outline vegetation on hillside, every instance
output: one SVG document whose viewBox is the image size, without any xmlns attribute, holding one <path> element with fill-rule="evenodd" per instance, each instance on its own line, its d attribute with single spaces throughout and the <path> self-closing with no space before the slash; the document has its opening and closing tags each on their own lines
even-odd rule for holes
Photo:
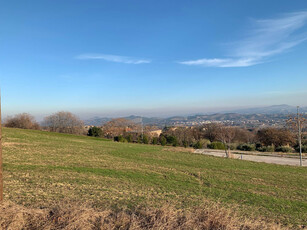
<svg viewBox="0 0 307 230">
<path fill-rule="evenodd" d="M 47 207 L 53 205 L 54 201 L 83 202 L 88 202 L 99 208 L 116 210 L 126 208 L 132 211 L 136 207 L 160 207 L 166 204 L 173 206 L 177 209 L 190 210 L 202 206 L 204 200 L 215 203 L 227 209 L 232 209 L 241 217 L 246 217 L 281 223 L 288 226 L 293 225 L 297 227 L 306 223 L 307 217 L 307 168 L 276 165 L 212 157 L 177 151 L 169 151 L 169 147 L 128 143 L 117 143 L 101 138 L 96 138 L 30 130 L 3 128 L 3 135 L 4 177 L 5 199 L 34 208 Z"/>
<path fill-rule="evenodd" d="M 25 113 L 21 113 L 23 114 L 18 114 L 12 117 L 7 117 L 4 123 L 4 126 L 14 128 L 27 129 L 31 129 L 38 130 L 41 128 L 39 124 L 35 120 L 35 119 L 32 115 Z"/>
<path fill-rule="evenodd" d="M 54 132 L 93 136 L 94 137 L 103 137 L 120 142 L 139 143 L 158 145 L 180 146 L 184 147 L 221 149 L 226 151 L 226 155 L 230 156 L 230 150 L 234 149 L 248 151 L 275 152 L 273 151 L 291 153 L 298 152 L 299 150 L 295 125 L 295 119 L 292 119 L 288 128 L 276 128 L 246 129 L 239 127 L 227 126 L 217 123 L 213 123 L 191 127 L 165 127 L 162 131 L 155 126 L 142 126 L 141 124 L 122 118 L 113 119 L 105 124 L 101 127 L 85 127 L 82 121 L 76 116 L 69 112 L 59 112 L 44 118 L 41 129 Z M 8 118 L 5 123 L 5 127 L 28 129 L 40 129 L 39 124 L 35 121 L 34 117 L 28 114 L 21 114 Z M 302 152 L 307 152 L 307 136 L 303 132 L 302 139 Z M 306 121 L 302 116 L 303 130 L 306 130 Z"/>
<path fill-rule="evenodd" d="M 129 229 L 133 230 L 150 229 L 173 229 L 186 230 L 190 229 L 209 230 L 215 229 L 234 230 L 257 230 L 262 230 L 283 229 L 279 224 L 269 223 L 259 220 L 251 220 L 239 218 L 232 212 L 224 208 L 221 208 L 216 205 L 204 204 L 200 207 L 192 211 L 188 210 L 178 209 L 169 205 L 158 208 L 148 207 L 138 207 L 133 210 L 114 210 L 106 208 L 97 208 L 79 203 L 60 203 L 50 207 L 44 207 L 39 209 L 24 207 L 7 202 L 0 204 L 0 225 L 3 229 L 26 230 L 57 229 L 71 230 L 72 229 L 100 229 L 104 230 L 115 229 Z"/>
</svg>

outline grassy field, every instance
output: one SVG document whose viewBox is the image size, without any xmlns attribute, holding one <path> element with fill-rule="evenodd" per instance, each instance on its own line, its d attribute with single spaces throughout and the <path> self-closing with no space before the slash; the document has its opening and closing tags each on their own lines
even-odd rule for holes
<svg viewBox="0 0 307 230">
<path fill-rule="evenodd" d="M 68 200 L 82 202 L 90 202 L 98 206 L 108 206 L 114 208 L 120 208 L 125 207 L 132 208 L 139 205 L 158 207 L 167 203 L 174 205 L 179 208 L 192 209 L 200 205 L 204 200 L 216 202 L 225 207 L 234 209 L 242 216 L 256 217 L 284 224 L 302 225 L 307 223 L 307 168 L 283 166 L 198 155 L 186 152 L 169 151 L 173 148 L 138 144 L 120 143 L 94 138 L 36 131 L 3 128 L 4 192 L 5 199 L 27 206 L 34 207 L 46 206 L 61 200 Z"/>
</svg>

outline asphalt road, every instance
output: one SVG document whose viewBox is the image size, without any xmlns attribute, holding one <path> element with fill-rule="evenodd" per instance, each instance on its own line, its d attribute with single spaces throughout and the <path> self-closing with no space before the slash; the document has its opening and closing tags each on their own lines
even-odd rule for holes
<svg viewBox="0 0 307 230">
<path fill-rule="evenodd" d="M 299 166 L 300 164 L 299 158 L 277 157 L 279 156 L 265 156 L 253 155 L 233 154 L 235 159 L 239 159 L 257 162 L 271 163 L 274 164 L 286 165 Z M 194 151 L 194 153 L 195 153 L 214 156 L 219 157 L 225 157 L 225 151 L 212 151 L 205 149 L 199 149 Z M 307 159 L 303 159 L 303 166 L 307 166 Z"/>
</svg>

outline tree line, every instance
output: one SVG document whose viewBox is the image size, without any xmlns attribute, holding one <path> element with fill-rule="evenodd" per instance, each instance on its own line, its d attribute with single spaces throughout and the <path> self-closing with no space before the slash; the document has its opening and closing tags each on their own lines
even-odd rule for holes
<svg viewBox="0 0 307 230">
<path fill-rule="evenodd" d="M 26 113 L 18 114 L 12 117 L 7 117 L 4 122 L 4 126 L 7 127 L 25 129 L 43 130 L 55 132 L 74 134 L 82 135 L 83 134 L 87 134 L 87 130 L 85 129 L 83 121 L 73 114 L 69 112 L 63 112 L 61 111 L 48 116 L 44 118 L 40 125 L 37 121 L 36 121 L 32 115 Z"/>
<path fill-rule="evenodd" d="M 227 156 L 230 156 L 230 150 L 235 150 L 273 152 L 294 152 L 298 150 L 298 146 L 296 133 L 290 127 L 286 128 L 275 128 L 271 127 L 256 129 L 246 129 L 238 127 L 233 127 L 227 126 L 217 123 L 212 123 L 194 127 L 165 127 L 157 133 L 158 127 L 154 126 L 143 126 L 122 118 L 113 119 L 99 127 L 90 127 L 88 130 L 84 125 L 83 121 L 73 114 L 69 112 L 58 112 L 44 118 L 43 122 L 39 123 L 35 121 L 34 117 L 29 114 L 23 113 L 12 117 L 8 117 L 4 122 L 4 127 L 9 127 L 25 129 L 46 130 L 46 131 L 84 135 L 112 139 L 119 142 L 129 142 L 158 145 L 167 146 L 165 145 L 173 146 L 192 147 L 198 149 L 202 148 L 221 149 L 225 150 Z M 303 152 L 307 152 L 307 139 L 303 137 Z M 303 127 L 303 131 L 306 131 L 306 127 Z"/>
<path fill-rule="evenodd" d="M 164 127 L 161 133 L 158 135 L 152 131 L 157 129 L 157 127 L 146 126 L 142 128 L 140 124 L 136 124 L 130 121 L 121 118 L 119 119 L 114 119 L 100 127 L 93 127 L 89 130 L 99 130 L 100 134 L 98 136 L 113 139 L 119 142 L 129 142 L 159 145 L 165 146 L 165 145 L 200 148 L 222 149 L 226 151 L 226 155 L 230 156 L 230 150 L 256 151 L 269 152 L 294 152 L 298 150 L 297 135 L 290 127 L 280 128 L 269 127 L 256 129 L 248 129 L 237 127 L 228 126 L 218 123 L 212 123 L 194 127 Z M 307 138 L 303 139 L 303 152 L 307 152 Z"/>
</svg>

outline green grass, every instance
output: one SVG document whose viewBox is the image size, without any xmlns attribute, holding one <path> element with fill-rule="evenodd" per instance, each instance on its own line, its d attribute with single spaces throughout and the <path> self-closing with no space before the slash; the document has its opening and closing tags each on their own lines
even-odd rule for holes
<svg viewBox="0 0 307 230">
<path fill-rule="evenodd" d="M 3 141 L 4 179 L 5 199 L 21 204 L 34 207 L 46 206 L 60 200 L 68 200 L 94 203 L 97 206 L 126 207 L 134 207 L 138 205 L 149 205 L 157 207 L 167 202 L 181 208 L 191 209 L 205 200 L 216 202 L 229 208 L 235 208 L 240 215 L 259 217 L 285 224 L 303 225 L 307 223 L 307 168 L 285 166 L 211 157 L 184 152 L 170 151 L 166 148 L 159 146 L 123 143 L 118 143 L 96 138 L 28 130 L 3 128 Z"/>
</svg>

